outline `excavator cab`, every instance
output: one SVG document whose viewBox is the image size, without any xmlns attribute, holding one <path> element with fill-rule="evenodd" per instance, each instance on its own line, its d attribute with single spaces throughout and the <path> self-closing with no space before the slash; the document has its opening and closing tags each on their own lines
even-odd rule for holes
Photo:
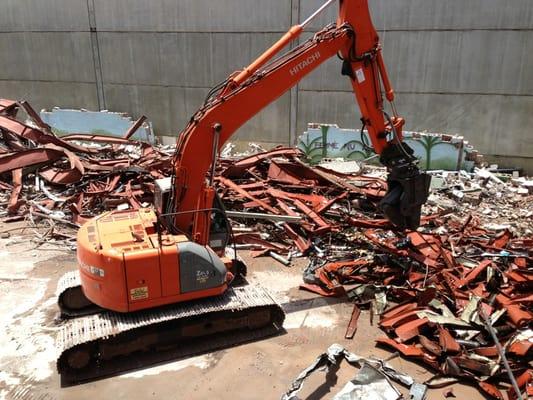
<svg viewBox="0 0 533 400">
<path fill-rule="evenodd" d="M 226 216 L 224 206 L 218 194 L 215 194 L 215 198 L 213 204 L 213 210 L 210 214 L 210 220 L 209 245 L 214 251 L 218 253 L 222 252 L 223 253 L 229 242 L 230 236 L 230 229 L 229 222 Z"/>
<path fill-rule="evenodd" d="M 229 243 L 230 237 L 230 226 L 225 212 L 225 208 L 219 196 L 215 193 L 213 204 L 209 210 L 198 210 L 194 212 L 204 212 L 209 211 L 210 223 L 208 245 L 219 255 L 224 254 L 225 250 Z M 163 224 L 168 231 L 172 230 L 168 227 L 172 226 L 171 220 L 173 213 L 168 213 L 171 207 L 172 178 L 168 177 L 155 180 L 154 202 L 154 206 L 159 216 L 159 222 Z"/>
</svg>

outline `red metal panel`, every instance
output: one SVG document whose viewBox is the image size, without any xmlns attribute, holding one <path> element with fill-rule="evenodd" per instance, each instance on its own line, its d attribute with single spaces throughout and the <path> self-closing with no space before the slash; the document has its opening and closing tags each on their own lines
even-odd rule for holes
<svg viewBox="0 0 533 400">
<path fill-rule="evenodd" d="M 128 303 L 144 302 L 153 299 L 161 298 L 161 271 L 159 261 L 159 253 L 158 249 L 145 249 L 147 250 L 129 251 L 124 253 L 124 257 L 128 295 Z"/>
</svg>

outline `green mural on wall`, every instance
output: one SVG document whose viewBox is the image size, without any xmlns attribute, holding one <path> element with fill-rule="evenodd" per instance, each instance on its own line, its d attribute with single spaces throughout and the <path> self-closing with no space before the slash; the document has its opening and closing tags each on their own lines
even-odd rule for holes
<svg viewBox="0 0 533 400">
<path fill-rule="evenodd" d="M 440 137 L 436 136 L 430 136 L 426 135 L 421 137 L 420 142 L 425 151 L 425 164 L 424 168 L 427 170 L 431 169 L 431 160 L 432 152 L 435 146 L 439 145 L 446 145 L 449 144 L 441 141 Z"/>
<path fill-rule="evenodd" d="M 367 145 L 369 144 L 364 143 L 360 140 L 351 140 L 342 146 L 350 151 L 346 157 L 349 160 L 366 160 L 376 155 L 372 148 Z"/>
<path fill-rule="evenodd" d="M 370 144 L 370 140 L 366 131 L 361 135 L 360 130 L 348 129 L 341 129 L 337 125 L 327 124 L 309 124 L 308 130 L 301 135 L 297 147 L 302 150 L 310 164 L 317 164 L 324 158 L 342 158 L 346 160 L 365 160 L 369 162 L 378 163 L 378 159 Z M 421 169 L 440 169 L 451 170 L 464 169 L 470 172 L 473 168 L 478 154 L 462 137 L 440 134 L 412 132 L 406 131 L 404 135 L 404 141 L 413 148 L 414 154 L 420 161 Z"/>
<path fill-rule="evenodd" d="M 323 158 L 322 149 L 321 147 L 316 147 L 315 144 L 323 139 L 321 137 L 317 137 L 311 140 L 309 135 L 304 135 L 305 139 L 301 139 L 297 147 L 303 152 L 308 162 L 312 164 L 318 163 Z"/>
</svg>

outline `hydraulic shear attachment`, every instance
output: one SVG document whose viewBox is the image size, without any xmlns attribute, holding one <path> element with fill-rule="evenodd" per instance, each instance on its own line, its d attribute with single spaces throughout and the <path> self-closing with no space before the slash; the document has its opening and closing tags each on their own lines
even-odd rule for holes
<svg viewBox="0 0 533 400">
<path fill-rule="evenodd" d="M 384 150 L 380 157 L 380 162 L 387 167 L 389 174 L 387 179 L 388 191 L 380 203 L 380 208 L 391 222 L 398 228 L 415 230 L 420 225 L 421 207 L 426 201 L 428 197 L 431 178 L 427 173 L 421 172 L 417 165 L 417 160 L 413 155 L 413 151 L 406 143 L 400 142 L 390 146 Z"/>
</svg>

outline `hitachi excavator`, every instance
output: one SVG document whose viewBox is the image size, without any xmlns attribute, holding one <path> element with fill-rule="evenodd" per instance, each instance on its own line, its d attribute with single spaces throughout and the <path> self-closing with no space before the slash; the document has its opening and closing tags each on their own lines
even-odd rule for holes
<svg viewBox="0 0 533 400">
<path fill-rule="evenodd" d="M 337 56 L 341 59 L 341 73 L 349 79 L 373 147 L 388 170 L 388 191 L 380 204 L 382 211 L 398 229 L 414 229 L 419 225 L 421 205 L 427 200 L 430 177 L 418 169 L 412 150 L 402 140 L 403 119 L 398 115 L 394 106 L 394 93 L 386 73 L 378 36 L 371 20 L 367 0 L 340 0 L 337 22 L 323 28 L 311 38 L 280 55 L 281 50 L 302 33 L 305 26 L 335 0 L 329 0 L 302 23 L 294 26 L 269 49 L 247 67 L 234 73 L 210 91 L 204 103 L 179 135 L 173 160 L 174 170 L 170 180 L 156 182 L 155 208 L 107 212 L 90 220 L 79 229 L 77 255 L 79 270 L 65 275 L 58 284 L 58 304 L 63 315 L 69 317 L 62 326 L 57 339 L 58 356 L 57 365 L 63 386 L 91 380 L 153 363 L 266 337 L 281 332 L 285 315 L 281 308 L 262 286 L 247 284 L 232 284 L 245 270 L 234 253 L 227 250 L 230 227 L 214 186 L 215 164 L 219 150 L 240 126 L 329 58 Z M 386 113 L 382 91 L 391 105 L 391 115 Z"/>
</svg>

